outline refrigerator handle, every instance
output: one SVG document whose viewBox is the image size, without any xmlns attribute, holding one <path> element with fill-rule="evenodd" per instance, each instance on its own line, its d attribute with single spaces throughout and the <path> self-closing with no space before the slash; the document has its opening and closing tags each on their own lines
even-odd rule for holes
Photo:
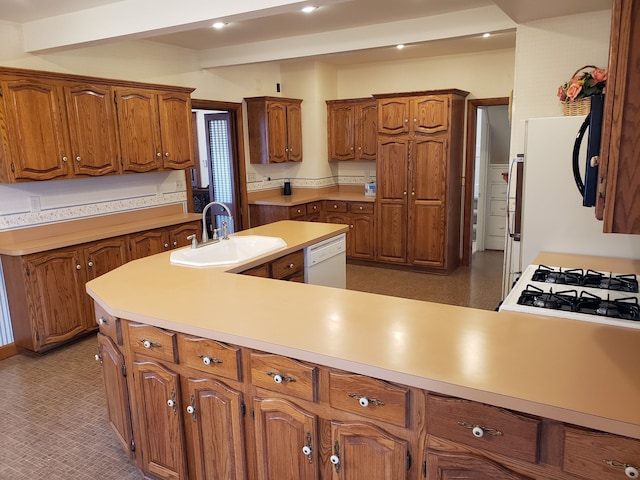
<svg viewBox="0 0 640 480">
<path fill-rule="evenodd" d="M 572 159 L 572 165 L 573 173 L 576 185 L 582 197 L 584 194 L 584 184 L 581 177 L 579 166 L 579 161 L 580 147 L 586 130 L 589 126 L 591 116 L 590 112 L 586 117 L 583 123 L 580 128 L 575 140 L 574 145 Z"/>
</svg>

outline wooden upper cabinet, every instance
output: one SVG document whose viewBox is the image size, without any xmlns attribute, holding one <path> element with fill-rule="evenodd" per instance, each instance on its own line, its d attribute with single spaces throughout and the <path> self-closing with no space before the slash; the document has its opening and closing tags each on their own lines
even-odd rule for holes
<svg viewBox="0 0 640 480">
<path fill-rule="evenodd" d="M 378 102 L 378 132 L 382 134 L 391 135 L 420 133 L 429 134 L 444 132 L 449 129 L 450 101 L 448 95 L 423 95 L 425 96 L 389 98 L 380 98 Z"/>
<path fill-rule="evenodd" d="M 414 133 L 425 133 L 429 134 L 447 131 L 449 128 L 449 96 L 428 96 L 426 97 L 419 97 L 412 100 L 411 111 L 412 109 L 412 128 Z"/>
<path fill-rule="evenodd" d="M 302 139 L 301 100 L 273 97 L 244 98 L 247 105 L 248 127 L 250 154 L 250 163 L 260 163 L 264 164 L 302 161 Z"/>
<path fill-rule="evenodd" d="M 599 193 L 596 206 L 596 217 L 604 221 L 603 230 L 607 233 L 619 233 L 640 234 L 640 198 L 638 194 L 640 182 L 640 170 L 639 166 L 640 146 L 638 135 L 640 128 L 640 38 L 640 3 L 633 0 L 614 0 L 613 5 L 607 88 L 605 100 L 599 172 Z"/>
<path fill-rule="evenodd" d="M 64 94 L 71 141 L 70 160 L 74 174 L 92 176 L 118 173 L 120 169 L 120 152 L 113 90 L 111 86 L 83 85 L 65 85 Z"/>
<path fill-rule="evenodd" d="M 116 89 L 116 98 L 123 165 L 124 171 L 145 172 L 159 169 L 162 164 L 162 160 L 158 106 L 157 98 L 155 92 L 136 89 Z"/>
<path fill-rule="evenodd" d="M 2 158 L 4 165 L 0 173 L 2 181 L 11 182 L 27 180 L 45 180 L 66 177 L 69 171 L 70 152 L 67 125 L 64 116 L 64 106 L 62 88 L 59 83 L 42 81 L 30 78 L 10 77 L 0 81 L 1 94 L 0 103 L 0 131 L 2 135 Z"/>
<path fill-rule="evenodd" d="M 146 172 L 155 170 L 188 168 L 194 165 L 192 138 L 190 89 L 93 78 L 19 69 L 0 67 L 0 181 L 5 183 L 107 175 L 128 172 Z"/>
<path fill-rule="evenodd" d="M 191 136 L 191 100 L 189 94 L 173 92 L 164 94 L 158 96 L 159 115 L 163 162 L 163 167 L 173 169 L 183 169 L 195 166 Z"/>
<path fill-rule="evenodd" d="M 375 160 L 377 148 L 377 109 L 375 100 L 370 99 L 355 99 L 327 101 L 327 115 L 329 160 Z"/>
</svg>

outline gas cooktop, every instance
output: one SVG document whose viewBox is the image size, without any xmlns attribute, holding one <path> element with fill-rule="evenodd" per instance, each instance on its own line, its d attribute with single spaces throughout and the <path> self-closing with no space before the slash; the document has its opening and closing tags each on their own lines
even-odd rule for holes
<svg viewBox="0 0 640 480">
<path fill-rule="evenodd" d="M 553 316 L 640 329 L 640 297 L 638 280 L 635 274 L 623 274 L 537 265 L 529 265 L 500 307 L 501 311 L 513 311 Z"/>
</svg>

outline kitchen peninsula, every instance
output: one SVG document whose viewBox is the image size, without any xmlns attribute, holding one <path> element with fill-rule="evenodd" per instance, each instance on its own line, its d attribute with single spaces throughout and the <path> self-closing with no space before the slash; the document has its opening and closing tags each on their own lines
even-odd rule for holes
<svg viewBox="0 0 640 480">
<path fill-rule="evenodd" d="M 122 426 L 130 410 L 137 465 L 155 478 L 198 478 L 217 478 L 209 469 L 226 468 L 223 478 L 351 478 L 350 469 L 358 469 L 361 478 L 447 478 L 447 471 L 479 472 L 499 479 L 602 479 L 633 478 L 640 466 L 640 416 L 640 331 L 528 314 L 486 311 L 235 274 L 345 231 L 345 226 L 284 220 L 238 233 L 277 236 L 287 241 L 287 247 L 236 267 L 193 268 L 169 264 L 169 252 L 135 260 L 87 283 L 87 292 L 95 299 L 107 382 L 107 354 L 124 364 L 128 372 L 121 389 L 107 389 L 111 421 Z M 218 420 L 206 428 L 199 424 L 212 416 Z M 362 468 L 375 473 L 362 477 Z"/>
</svg>

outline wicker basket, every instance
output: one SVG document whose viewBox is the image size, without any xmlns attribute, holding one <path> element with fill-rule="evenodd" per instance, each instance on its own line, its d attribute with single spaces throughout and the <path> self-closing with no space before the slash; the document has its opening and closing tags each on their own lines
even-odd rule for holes
<svg viewBox="0 0 640 480">
<path fill-rule="evenodd" d="M 563 114 L 565 116 L 571 116 L 586 115 L 590 112 L 591 104 L 591 97 L 584 97 L 574 101 L 562 102 Z"/>
</svg>

